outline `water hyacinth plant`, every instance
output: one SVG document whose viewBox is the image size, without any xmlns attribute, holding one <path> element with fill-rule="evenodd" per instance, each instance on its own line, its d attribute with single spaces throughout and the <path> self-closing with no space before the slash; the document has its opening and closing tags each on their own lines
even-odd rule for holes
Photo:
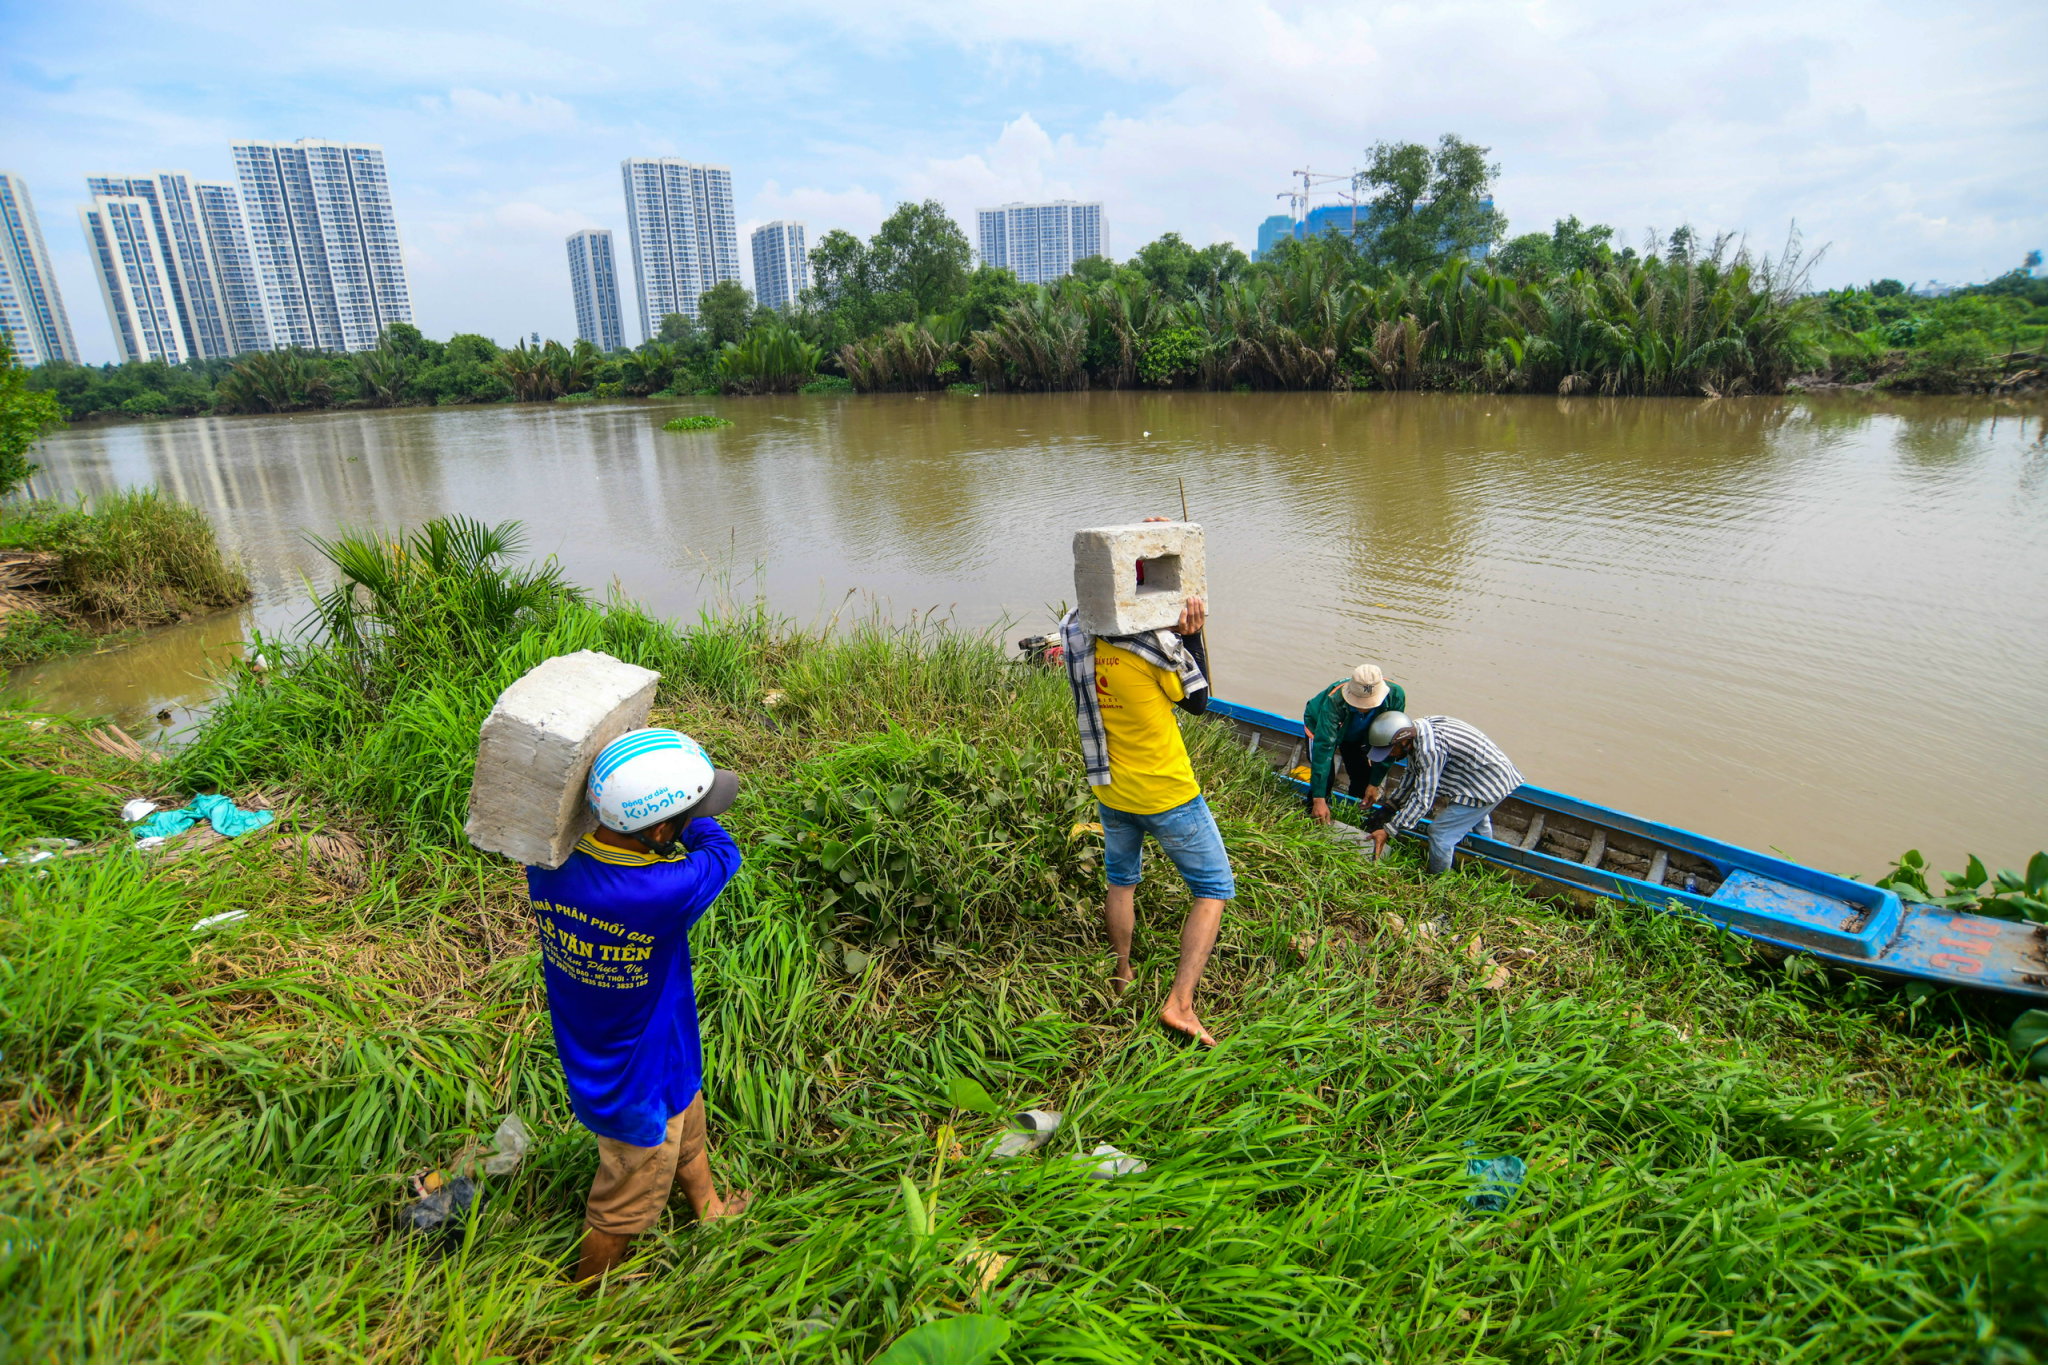
<svg viewBox="0 0 2048 1365">
<path fill-rule="evenodd" d="M 1218 725 L 1185 724 L 1240 881 L 1204 989 L 1217 1051 L 1174 1047 L 1151 1022 L 1175 959 L 1184 891 L 1158 874 L 1140 887 L 1138 985 L 1115 994 L 1096 911 L 1101 891 L 1063 677 L 1005 662 L 994 641 L 925 620 L 801 628 L 747 602 L 724 602 L 685 627 L 576 593 L 545 565 L 521 566 L 507 529 L 451 524 L 329 547 L 359 587 L 320 638 L 274 648 L 270 672 L 242 677 L 184 757 L 147 773 L 18 714 L 0 715 L 0 754 L 13 769 L 61 774 L 49 808 L 107 849 L 0 874 L 1 1341 L 21 1360 L 991 1361 L 2023 1360 L 2048 1348 L 2040 1288 L 2048 1261 L 2048 1089 L 2023 1081 L 2002 1021 L 1777 968 L 1695 923 L 1614 906 L 1595 916 L 1538 900 L 1483 870 L 1422 882 L 1408 853 L 1369 865 L 1326 837 Z M 661 670 L 655 721 L 688 730 L 745 780 L 728 822 L 749 861 L 693 936 L 714 1150 L 723 1180 L 761 1193 L 744 1222 L 697 1229 L 674 1210 L 605 1289 L 586 1299 L 563 1283 L 596 1153 L 565 1104 L 518 869 L 470 850 L 459 833 L 478 725 L 500 688 L 545 656 L 587 646 Z M 169 863 L 128 853 L 114 797 L 149 782 L 176 789 L 202 770 L 283 810 L 273 827 Z M 537 1139 L 517 1173 L 494 1179 L 446 1238 L 401 1227 L 411 1172 L 441 1167 L 516 1111 Z M 1000 1164 L 983 1154 L 1001 1112 L 1060 1110 L 1044 1150 Z M 1520 1158 L 1527 1178 L 1499 1213 L 1470 1212 L 1472 1151 Z M 1103 1181 L 1078 1157 L 1108 1142 L 1149 1168 Z M 365 852 L 346 875 L 302 841 L 347 833 Z M 910 869 L 958 912 L 916 906 Z M 874 889 L 828 903 L 851 865 Z M 847 846 L 830 869 L 806 832 Z"/>
<path fill-rule="evenodd" d="M 709 430 L 733 426 L 730 419 L 707 413 L 694 413 L 671 419 L 663 424 L 663 430 L 682 432 L 686 431 Z"/>
<path fill-rule="evenodd" d="M 1977 855 L 1971 855 L 1963 872 L 1937 873 L 1944 886 L 1939 893 L 1930 889 L 1929 868 L 1918 849 L 1905 851 L 1891 871 L 1875 884 L 1893 890 L 1904 900 L 1937 905 L 1973 914 L 2048 924 L 2048 851 L 2037 851 L 2029 860 L 2024 874 L 2003 868 L 1994 875 Z"/>
</svg>

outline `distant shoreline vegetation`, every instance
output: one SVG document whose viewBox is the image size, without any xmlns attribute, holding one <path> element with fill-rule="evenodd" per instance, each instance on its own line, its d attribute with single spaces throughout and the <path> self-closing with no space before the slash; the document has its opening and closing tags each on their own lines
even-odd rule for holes
<svg viewBox="0 0 2048 1365">
<path fill-rule="evenodd" d="M 345 355 L 289 350 L 192 364 L 44 365 L 29 373 L 28 387 L 53 393 L 72 419 L 728 394 L 1116 389 L 1399 390 L 1713 396 L 1846 386 L 1929 393 L 2012 393 L 2048 386 L 2048 278 L 2038 277 L 2039 251 L 1998 279 L 1929 298 L 1894 280 L 1814 292 L 1796 234 L 1774 258 L 1682 227 L 1663 240 L 1616 248 L 1613 229 L 1567 217 L 1545 232 L 1506 237 L 1484 149 L 1447 136 L 1437 145 L 1379 144 L 1363 177 L 1357 234 L 1285 241 L 1256 263 L 1225 242 L 1198 249 L 1169 232 L 1122 263 L 1090 257 L 1049 287 L 1021 284 L 1008 270 L 974 266 L 967 237 L 937 201 L 901 204 L 870 240 L 827 231 L 809 254 L 814 283 L 787 314 L 759 307 L 736 280 L 703 294 L 696 319 L 671 313 L 648 343 L 606 354 L 584 341 L 503 348 L 474 333 L 434 342 L 404 323 L 387 328 L 376 350 Z"/>
</svg>

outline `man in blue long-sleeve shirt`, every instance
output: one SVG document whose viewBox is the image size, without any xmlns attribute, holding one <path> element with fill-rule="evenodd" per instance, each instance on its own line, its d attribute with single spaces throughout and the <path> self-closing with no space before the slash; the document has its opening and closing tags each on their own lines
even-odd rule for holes
<svg viewBox="0 0 2048 1365">
<path fill-rule="evenodd" d="M 701 1221 L 740 1212 L 748 1195 L 721 1199 L 713 1186 L 706 1152 L 701 1047 L 687 934 L 741 866 L 740 849 L 713 817 L 729 807 L 737 792 L 737 776 L 712 767 L 699 744 L 674 730 L 642 729 L 606 746 L 594 763 L 587 793 L 600 822 L 559 868 L 528 867 L 529 894 L 543 950 L 544 976 L 557 1050 L 576 1117 L 599 1139 L 599 1168 L 589 1196 L 577 1280 L 600 1277 L 625 1259 L 632 1237 L 654 1226 L 677 1182 Z"/>
</svg>

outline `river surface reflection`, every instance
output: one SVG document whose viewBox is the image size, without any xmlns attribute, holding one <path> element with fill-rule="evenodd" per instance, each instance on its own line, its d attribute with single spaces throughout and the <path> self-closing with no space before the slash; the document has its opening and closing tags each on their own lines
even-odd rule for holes
<svg viewBox="0 0 2048 1365">
<path fill-rule="evenodd" d="M 1462 716 L 1494 735 L 1533 782 L 1837 870 L 1868 875 L 1913 844 L 1950 866 L 1968 849 L 2013 866 L 2048 840 L 2048 447 L 2041 411 L 1968 400 L 1831 397 L 1695 401 L 1379 395 L 1101 393 L 1051 396 L 796 398 L 226 418 L 79 428 L 47 441 L 37 491 L 61 496 L 153 482 L 204 507 L 253 572 L 260 597 L 250 612 L 181 627 L 136 650 L 47 665 L 28 679 L 49 701 L 142 719 L 169 703 L 176 724 L 207 695 L 201 676 L 251 626 L 278 633 L 298 622 L 322 569 L 306 535 L 412 525 L 441 512 L 526 522 L 534 552 L 557 554 L 574 580 L 686 614 L 714 596 L 719 572 L 757 582 L 782 612 L 824 620 L 851 589 L 873 593 L 896 615 L 935 607 L 964 624 L 1041 628 L 1072 590 L 1067 544 L 1074 527 L 1179 512 L 1180 484 L 1209 537 L 1218 694 L 1294 714 L 1310 691 L 1370 658 L 1407 686 L 1414 710 Z M 706 409 L 731 417 L 733 428 L 690 434 L 658 429 L 675 412 Z"/>
</svg>

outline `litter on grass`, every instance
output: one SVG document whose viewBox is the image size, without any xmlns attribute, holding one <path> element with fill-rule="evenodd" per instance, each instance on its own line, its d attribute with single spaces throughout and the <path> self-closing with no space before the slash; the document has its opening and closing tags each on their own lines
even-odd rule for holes
<svg viewBox="0 0 2048 1365">
<path fill-rule="evenodd" d="M 479 1172 L 496 1178 L 514 1172 L 532 1146 L 532 1136 L 521 1117 L 513 1113 L 500 1122 L 493 1136 L 493 1151 L 478 1162 L 478 1145 L 472 1139 L 449 1164 L 449 1171 L 436 1170 L 417 1172 L 411 1180 L 417 1198 L 404 1209 L 403 1220 L 416 1231 L 435 1230 L 462 1216 L 476 1200 L 479 1191 L 474 1176 Z"/>
<path fill-rule="evenodd" d="M 430 1181 L 434 1182 L 434 1188 L 425 1191 L 405 1209 L 404 1219 L 416 1231 L 434 1230 L 465 1213 L 475 1199 L 476 1185 L 471 1179 L 464 1177 L 443 1183 L 437 1173 L 416 1181 L 416 1189 Z"/>
<path fill-rule="evenodd" d="M 248 910 L 232 910 L 204 918 L 193 925 L 190 932 L 202 932 L 216 927 L 241 921 L 247 918 Z"/>
<path fill-rule="evenodd" d="M 1013 1131 L 1005 1134 L 996 1142 L 991 1154 L 998 1159 L 1010 1159 L 1039 1149 L 1047 1143 L 1060 1123 L 1060 1115 L 1057 1111 L 1031 1110 L 1013 1115 Z"/>
<path fill-rule="evenodd" d="M 1514 1155 L 1494 1158 L 1475 1158 L 1467 1161 L 1465 1173 L 1482 1181 L 1482 1191 L 1468 1196 L 1462 1202 L 1471 1210 L 1483 1212 L 1497 1212 L 1505 1210 L 1520 1190 L 1526 1176 L 1526 1163 Z"/>
<path fill-rule="evenodd" d="M 242 810 L 227 798 L 216 794 L 195 794 L 190 804 L 177 810 L 159 811 L 135 823 L 133 833 L 138 839 L 156 836 L 170 836 L 181 833 L 204 820 L 219 834 L 228 838 L 237 837 L 272 822 L 273 812 Z"/>
<path fill-rule="evenodd" d="M 1149 1167 L 1146 1162 L 1130 1156 L 1112 1145 L 1102 1143 L 1085 1155 L 1076 1154 L 1076 1160 L 1097 1162 L 1087 1173 L 1088 1178 L 1106 1181 L 1123 1176 L 1143 1173 Z"/>
<path fill-rule="evenodd" d="M 503 1120 L 494 1133 L 494 1152 L 483 1161 L 483 1170 L 487 1175 L 502 1176 L 515 1170 L 531 1146 L 532 1138 L 520 1115 L 512 1114 Z"/>
<path fill-rule="evenodd" d="M 43 837 L 30 840 L 21 846 L 13 856 L 0 855 L 0 865 L 32 865 L 82 850 L 80 840 L 69 838 Z"/>
</svg>

